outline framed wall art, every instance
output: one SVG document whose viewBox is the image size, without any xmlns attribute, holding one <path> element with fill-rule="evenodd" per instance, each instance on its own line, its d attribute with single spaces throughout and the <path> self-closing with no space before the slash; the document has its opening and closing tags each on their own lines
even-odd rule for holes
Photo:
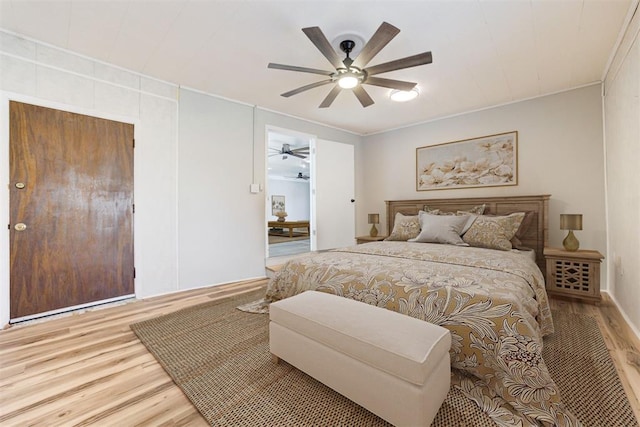
<svg viewBox="0 0 640 427">
<path fill-rule="evenodd" d="M 518 131 L 492 135 L 416 148 L 416 191 L 443 189 L 517 185 L 517 149 Z"/>
<path fill-rule="evenodd" d="M 283 195 L 272 195 L 272 215 L 277 216 L 277 213 L 285 211 L 285 196 Z"/>
</svg>

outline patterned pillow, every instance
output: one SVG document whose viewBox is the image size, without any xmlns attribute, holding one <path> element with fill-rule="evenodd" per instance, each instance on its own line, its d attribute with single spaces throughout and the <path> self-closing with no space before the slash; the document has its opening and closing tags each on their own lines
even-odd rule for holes
<svg viewBox="0 0 640 427">
<path fill-rule="evenodd" d="M 406 241 L 414 238 L 418 236 L 420 232 L 420 223 L 417 215 L 407 216 L 397 212 L 394 221 L 393 232 L 384 240 L 389 241 Z"/>
<path fill-rule="evenodd" d="M 535 211 L 525 211 L 524 214 L 525 214 L 524 218 L 522 222 L 511 241 L 513 248 L 518 249 L 530 249 L 523 246 L 522 240 L 526 234 L 531 227 L 534 221 L 535 215 Z"/>
<path fill-rule="evenodd" d="M 481 215 L 477 217 L 469 229 L 463 236 L 463 241 L 467 243 L 471 246 L 502 250 L 512 250 L 512 245 L 510 239 L 514 236 L 525 216 L 524 212 L 520 212 L 504 216 L 487 216 Z"/>
<path fill-rule="evenodd" d="M 485 212 L 486 204 L 477 205 L 467 210 L 461 211 L 457 211 L 457 215 L 464 214 L 472 214 L 481 215 Z M 434 215 L 456 215 L 456 212 L 450 212 L 442 211 L 441 209 L 437 208 L 430 207 L 429 205 L 424 205 L 423 210 L 428 213 Z"/>
</svg>

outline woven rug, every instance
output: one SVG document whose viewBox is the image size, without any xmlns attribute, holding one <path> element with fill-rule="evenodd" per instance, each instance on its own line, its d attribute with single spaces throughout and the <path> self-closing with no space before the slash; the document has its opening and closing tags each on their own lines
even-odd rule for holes
<svg viewBox="0 0 640 427">
<path fill-rule="evenodd" d="M 132 329 L 209 423 L 216 426 L 262 426 L 267 425 L 290 426 L 389 426 L 383 420 L 286 363 L 273 364 L 268 348 L 268 315 L 243 312 L 235 308 L 240 304 L 247 304 L 263 296 L 264 289 L 223 300 L 206 303 L 132 325 Z M 544 358 L 553 377 L 561 391 L 566 405 L 586 426 L 638 426 L 594 318 L 582 315 L 553 312 L 557 333 L 545 340 Z M 494 422 L 472 402 L 452 387 L 432 426 L 439 427 L 464 426 L 495 427 Z"/>
</svg>

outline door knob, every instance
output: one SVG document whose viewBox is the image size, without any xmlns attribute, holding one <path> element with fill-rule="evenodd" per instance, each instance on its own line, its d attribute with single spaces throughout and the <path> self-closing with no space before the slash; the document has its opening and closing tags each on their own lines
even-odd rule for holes
<svg viewBox="0 0 640 427">
<path fill-rule="evenodd" d="M 28 227 L 23 223 L 19 223 L 14 226 L 14 227 L 16 231 L 23 231 Z"/>
</svg>

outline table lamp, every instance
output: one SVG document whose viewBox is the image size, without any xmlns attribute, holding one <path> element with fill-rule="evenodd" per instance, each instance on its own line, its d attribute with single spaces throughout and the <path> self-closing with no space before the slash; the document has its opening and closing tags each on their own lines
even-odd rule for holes
<svg viewBox="0 0 640 427">
<path fill-rule="evenodd" d="M 582 230 L 582 214 L 560 214 L 560 229 L 565 230 L 569 230 L 567 235 L 563 241 L 563 245 L 566 251 L 577 251 L 579 247 L 579 242 L 573 233 L 573 230 Z"/>
<path fill-rule="evenodd" d="M 375 237 L 378 235 L 378 231 L 375 225 L 379 223 L 379 214 L 368 214 L 368 223 L 373 225 L 372 226 L 370 231 L 370 235 L 371 237 Z"/>
</svg>

